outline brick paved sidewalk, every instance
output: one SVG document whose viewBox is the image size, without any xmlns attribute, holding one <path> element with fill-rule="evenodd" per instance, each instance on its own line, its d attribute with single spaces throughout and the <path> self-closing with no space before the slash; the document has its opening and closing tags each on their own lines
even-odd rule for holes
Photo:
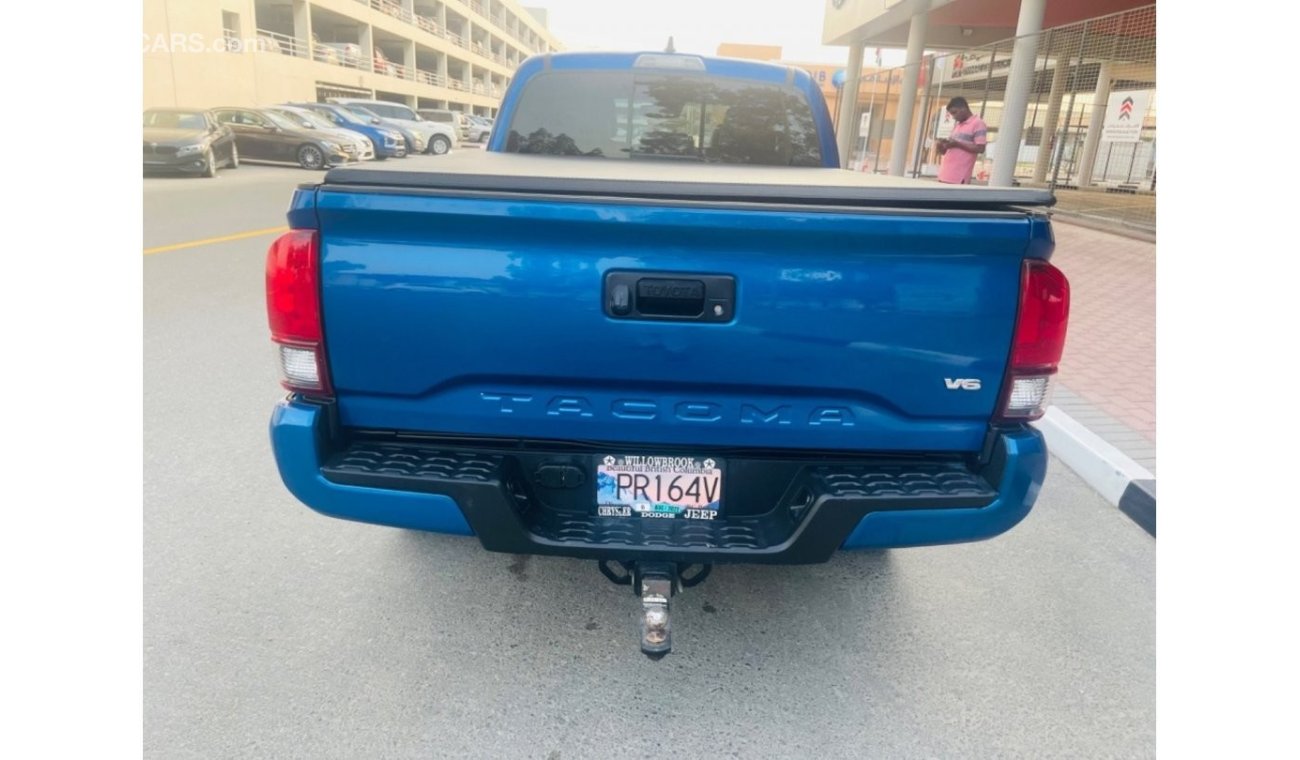
<svg viewBox="0 0 1300 760">
<path fill-rule="evenodd" d="M 1069 331 L 1060 370 L 1058 393 L 1053 401 L 1062 409 L 1153 472 L 1155 468 L 1156 417 L 1155 388 L 1155 244 L 1070 224 L 1064 218 L 1053 221 L 1057 245 L 1052 262 L 1066 274 L 1071 284 L 1071 310 Z"/>
</svg>

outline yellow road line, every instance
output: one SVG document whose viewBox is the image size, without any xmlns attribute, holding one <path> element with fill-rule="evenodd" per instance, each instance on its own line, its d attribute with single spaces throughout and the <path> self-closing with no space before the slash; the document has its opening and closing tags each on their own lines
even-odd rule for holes
<svg viewBox="0 0 1300 760">
<path fill-rule="evenodd" d="M 289 228 L 285 226 L 281 226 L 203 239 L 187 242 L 144 249 L 143 254 L 148 255 L 230 241 L 284 232 Z"/>
</svg>

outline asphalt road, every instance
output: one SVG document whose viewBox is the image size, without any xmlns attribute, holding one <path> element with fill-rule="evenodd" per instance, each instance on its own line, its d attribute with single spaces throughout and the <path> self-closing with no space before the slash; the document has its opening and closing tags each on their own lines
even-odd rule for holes
<svg viewBox="0 0 1300 760">
<path fill-rule="evenodd" d="M 271 405 L 280 397 L 264 320 L 263 264 L 269 233 L 145 256 L 145 756 L 151 758 L 384 758 L 855 757 L 1153 757 L 1155 752 L 1155 542 L 1055 460 L 1032 515 L 1010 533 L 982 544 L 840 555 L 827 565 L 794 568 L 724 567 L 674 601 L 675 652 L 657 664 L 638 654 L 635 599 L 583 561 L 488 554 L 472 539 L 420 534 L 323 518 L 297 503 L 278 482 L 266 432 Z M 294 169 L 245 166 L 215 179 L 145 179 L 145 241 L 150 248 L 280 226 L 291 187 L 320 176 Z"/>
</svg>

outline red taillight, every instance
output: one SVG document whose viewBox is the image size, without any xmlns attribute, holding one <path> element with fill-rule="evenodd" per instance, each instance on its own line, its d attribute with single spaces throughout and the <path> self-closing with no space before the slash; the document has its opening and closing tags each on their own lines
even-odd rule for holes
<svg viewBox="0 0 1300 760">
<path fill-rule="evenodd" d="M 1003 419 L 1031 420 L 1040 418 L 1045 411 L 1049 394 L 1051 376 L 1057 372 L 1066 336 L 1069 308 L 1069 286 L 1067 278 L 1059 269 L 1042 260 L 1026 260 L 1022 267 L 1020 300 L 1006 385 L 1002 405 Z"/>
<path fill-rule="evenodd" d="M 1023 264 L 1020 309 L 1017 322 L 1011 362 L 1013 369 L 1050 368 L 1054 371 L 1059 363 L 1063 349 L 1067 327 L 1069 307 L 1069 284 L 1063 273 L 1051 264 L 1040 260 L 1028 260 Z"/>
<path fill-rule="evenodd" d="M 267 251 L 266 282 L 268 318 L 272 339 L 277 344 L 283 384 L 287 389 L 327 396 L 331 390 L 324 353 L 320 303 L 319 256 L 317 232 L 313 230 L 291 230 L 275 240 Z"/>
</svg>

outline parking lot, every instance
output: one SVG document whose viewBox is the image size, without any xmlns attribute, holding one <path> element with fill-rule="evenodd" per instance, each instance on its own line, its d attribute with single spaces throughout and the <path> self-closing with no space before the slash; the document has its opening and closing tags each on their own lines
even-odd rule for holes
<svg viewBox="0 0 1300 760">
<path fill-rule="evenodd" d="M 271 458 L 267 429 L 271 406 L 281 395 L 265 323 L 263 259 L 295 186 L 324 176 L 298 168 L 246 165 L 212 179 L 153 177 L 144 179 L 145 512 L 144 753 L 151 758 L 325 758 L 402 757 L 579 758 L 648 757 L 1153 757 L 1155 753 L 1155 541 L 1054 459 L 1035 511 L 1009 534 L 980 544 L 839 555 L 829 564 L 806 567 L 720 567 L 706 583 L 674 600 L 675 652 L 660 662 L 649 661 L 637 651 L 637 604 L 627 589 L 605 582 L 591 562 L 485 554 L 474 540 L 341 522 L 313 514 L 283 489 Z M 437 156 L 414 156 L 403 166 L 437 162 Z"/>
</svg>

